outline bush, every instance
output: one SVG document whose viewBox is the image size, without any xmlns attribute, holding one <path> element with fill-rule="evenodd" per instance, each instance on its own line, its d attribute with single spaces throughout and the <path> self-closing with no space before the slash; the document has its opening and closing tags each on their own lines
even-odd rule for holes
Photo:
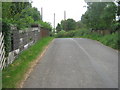
<svg viewBox="0 0 120 90">
<path fill-rule="evenodd" d="M 85 28 L 77 30 L 72 30 L 68 32 L 67 32 L 63 30 L 58 33 L 57 33 L 56 37 L 59 38 L 72 37 L 78 37 L 83 36 L 90 33 L 91 32 L 87 29 L 83 29 Z"/>
<path fill-rule="evenodd" d="M 111 33 L 113 34 L 105 35 L 105 36 L 100 38 L 99 41 L 106 45 L 116 49 L 120 49 L 119 43 L 120 41 L 118 37 L 118 33 Z"/>
<path fill-rule="evenodd" d="M 90 34 L 90 31 L 88 29 L 82 28 L 78 30 L 76 30 L 75 37 L 84 36 Z"/>
<path fill-rule="evenodd" d="M 65 37 L 66 37 L 66 31 L 63 30 L 59 32 L 56 36 L 57 38 L 61 38 L 62 36 L 62 38 Z"/>
<path fill-rule="evenodd" d="M 4 21 L 2 23 L 2 32 L 4 36 L 4 40 L 5 50 L 6 53 L 5 54 L 7 58 L 9 51 L 10 53 L 11 47 L 11 31 L 10 24 Z"/>
<path fill-rule="evenodd" d="M 51 24 L 46 22 L 40 21 L 36 21 L 35 24 L 40 24 L 40 26 L 51 31 L 52 29 L 52 28 Z"/>
</svg>

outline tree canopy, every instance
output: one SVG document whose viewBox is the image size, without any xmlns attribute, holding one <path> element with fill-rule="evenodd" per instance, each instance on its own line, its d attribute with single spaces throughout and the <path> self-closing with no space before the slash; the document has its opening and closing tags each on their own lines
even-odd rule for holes
<svg viewBox="0 0 120 90">
<path fill-rule="evenodd" d="M 87 3 L 88 5 L 87 9 L 88 8 L 84 15 L 82 15 L 81 22 L 87 25 L 87 27 L 91 28 L 95 30 L 102 30 L 107 29 L 113 31 L 111 30 L 115 30 L 115 27 L 114 27 L 116 23 L 117 6 L 116 6 L 114 2 L 92 2 L 90 3 L 91 2 Z"/>
<path fill-rule="evenodd" d="M 56 28 L 57 32 L 61 31 L 62 30 L 61 26 L 62 25 L 58 23 Z"/>
<path fill-rule="evenodd" d="M 46 22 L 43 22 L 40 17 L 41 17 L 40 13 L 37 8 L 33 7 L 32 8 L 31 2 L 3 2 L 2 5 L 2 17 L 3 21 L 7 22 L 8 23 L 16 25 L 18 28 L 19 29 L 23 29 L 27 28 L 31 26 L 31 24 L 36 24 L 34 23 L 40 24 L 45 28 L 49 29 L 50 30 L 52 28 L 50 24 Z"/>
<path fill-rule="evenodd" d="M 68 19 L 66 20 L 62 20 L 60 25 L 59 22 L 56 28 L 58 31 L 65 30 L 65 31 L 74 30 L 76 27 L 76 21 L 72 19 Z"/>
</svg>

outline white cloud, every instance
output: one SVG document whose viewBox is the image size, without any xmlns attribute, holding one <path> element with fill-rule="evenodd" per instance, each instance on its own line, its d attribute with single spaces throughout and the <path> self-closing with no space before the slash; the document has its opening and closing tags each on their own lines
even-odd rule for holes
<svg viewBox="0 0 120 90">
<path fill-rule="evenodd" d="M 66 18 L 72 18 L 77 21 L 79 21 L 81 18 L 82 14 L 84 14 L 86 10 L 86 8 L 82 6 L 84 6 L 87 4 L 83 1 L 85 0 L 33 0 L 32 6 L 33 5 L 35 7 L 37 7 L 40 12 L 41 10 L 41 6 L 43 9 L 43 20 L 51 23 L 53 27 L 54 12 L 56 15 L 56 25 L 62 20 L 64 19 L 64 9 L 66 12 Z"/>
</svg>

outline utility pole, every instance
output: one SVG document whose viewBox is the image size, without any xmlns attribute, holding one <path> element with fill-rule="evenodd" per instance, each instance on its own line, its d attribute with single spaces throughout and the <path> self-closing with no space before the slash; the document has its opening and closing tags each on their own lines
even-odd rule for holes
<svg viewBox="0 0 120 90">
<path fill-rule="evenodd" d="M 41 8 L 41 20 L 43 20 L 43 8 Z"/>
<path fill-rule="evenodd" d="M 64 20 L 66 20 L 66 11 L 64 11 Z"/>
</svg>

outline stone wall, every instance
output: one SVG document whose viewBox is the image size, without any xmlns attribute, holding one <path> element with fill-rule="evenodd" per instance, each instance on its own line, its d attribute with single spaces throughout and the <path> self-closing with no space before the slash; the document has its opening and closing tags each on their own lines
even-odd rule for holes
<svg viewBox="0 0 120 90">
<path fill-rule="evenodd" d="M 12 51 L 19 49 L 19 51 L 24 51 L 22 50 L 26 49 L 34 43 L 38 41 L 37 40 L 41 39 L 40 38 L 40 28 L 38 27 L 33 27 L 35 28 L 30 28 L 27 30 L 17 30 L 15 27 L 12 31 L 12 42 L 11 40 L 12 44 Z"/>
<path fill-rule="evenodd" d="M 39 27 L 40 26 L 36 26 L 26 29 L 28 30 L 16 30 L 18 29 L 14 26 L 10 27 L 12 28 L 11 39 L 11 44 L 12 42 L 11 48 L 12 48 L 10 53 L 9 53 L 7 64 L 11 64 L 14 60 L 16 56 L 17 57 L 19 54 L 21 52 L 26 49 L 27 49 L 32 45 L 42 38 L 45 37 L 49 36 L 49 30 L 44 29 Z"/>
</svg>

